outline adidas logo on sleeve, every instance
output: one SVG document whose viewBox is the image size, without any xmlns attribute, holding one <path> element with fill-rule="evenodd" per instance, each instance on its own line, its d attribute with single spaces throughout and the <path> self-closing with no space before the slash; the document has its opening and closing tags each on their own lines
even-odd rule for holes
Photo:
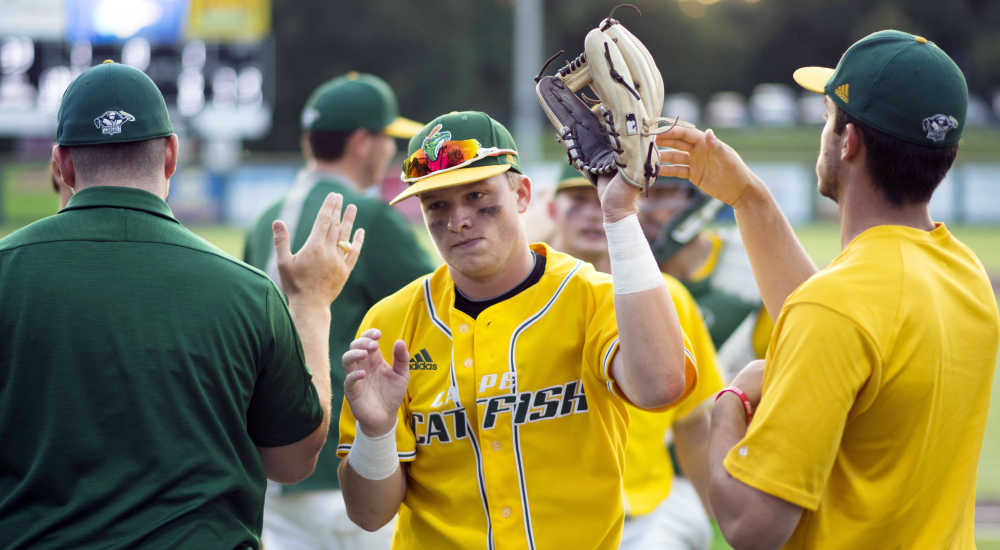
<svg viewBox="0 0 1000 550">
<path fill-rule="evenodd" d="M 409 359 L 409 368 L 411 371 L 416 370 L 437 370 L 438 368 L 437 364 L 433 362 L 426 349 L 422 349 Z"/>
</svg>

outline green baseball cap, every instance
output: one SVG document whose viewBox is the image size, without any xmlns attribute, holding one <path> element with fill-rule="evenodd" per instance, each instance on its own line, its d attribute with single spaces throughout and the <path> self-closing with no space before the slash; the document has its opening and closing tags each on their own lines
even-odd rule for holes
<svg viewBox="0 0 1000 550">
<path fill-rule="evenodd" d="M 332 131 L 353 130 L 363 128 L 373 132 L 383 132 L 395 138 L 411 138 L 421 127 L 420 123 L 399 116 L 397 100 L 392 88 L 382 79 L 374 75 L 351 72 L 326 82 L 313 91 L 306 103 L 301 116 L 303 130 Z"/>
<path fill-rule="evenodd" d="M 870 126 L 905 142 L 932 147 L 946 147 L 958 142 L 964 129 L 968 99 L 968 89 L 963 73 L 950 57 L 935 44 L 923 37 L 895 30 L 883 30 L 866 36 L 854 44 L 844 53 L 835 69 L 820 67 L 804 67 L 795 71 L 793 78 L 805 89 L 827 95 L 835 104 L 853 117 Z"/>
<path fill-rule="evenodd" d="M 67 88 L 63 95 L 58 113 L 56 140 L 60 146 L 77 146 L 135 142 L 170 136 L 173 132 L 164 98 L 154 82 L 140 70 L 108 60 L 80 74 Z"/>
<path fill-rule="evenodd" d="M 409 159 L 419 152 L 431 162 L 445 158 L 442 148 L 449 143 L 465 141 L 465 146 L 474 139 L 480 152 L 485 149 L 489 156 L 474 155 L 477 160 L 461 167 L 443 167 L 407 182 L 409 187 L 391 200 L 390 205 L 430 190 L 451 187 L 479 181 L 512 170 L 521 174 L 516 143 L 508 130 L 501 124 L 483 112 L 473 111 L 463 111 L 445 114 L 437 117 L 426 125 L 409 140 L 407 158 Z M 402 180 L 411 179 L 402 174 Z"/>
<path fill-rule="evenodd" d="M 596 189 L 596 187 L 572 165 L 565 164 L 560 174 L 555 190 L 555 194 L 567 189 L 583 187 L 588 187 Z"/>
</svg>

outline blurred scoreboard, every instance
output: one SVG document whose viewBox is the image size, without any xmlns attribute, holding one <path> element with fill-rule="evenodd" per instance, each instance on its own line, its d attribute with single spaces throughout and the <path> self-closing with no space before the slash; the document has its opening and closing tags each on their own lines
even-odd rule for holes
<svg viewBox="0 0 1000 550">
<path fill-rule="evenodd" d="M 274 92 L 274 48 L 270 30 L 271 0 L 0 0 L 0 137 L 40 137 L 53 135 L 59 102 L 67 85 L 82 71 L 109 58 L 144 70 L 162 90 L 175 123 L 185 121 L 191 130 L 209 139 L 236 139 L 261 137 L 270 129 Z"/>
</svg>

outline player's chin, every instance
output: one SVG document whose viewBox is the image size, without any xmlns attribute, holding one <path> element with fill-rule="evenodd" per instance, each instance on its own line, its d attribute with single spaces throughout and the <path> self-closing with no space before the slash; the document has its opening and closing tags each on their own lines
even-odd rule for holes
<svg viewBox="0 0 1000 550">
<path fill-rule="evenodd" d="M 445 256 L 445 260 L 449 266 L 470 277 L 476 277 L 481 276 L 492 270 L 495 270 L 499 261 L 495 256 L 488 248 L 484 250 L 470 248 L 451 249 Z"/>
</svg>

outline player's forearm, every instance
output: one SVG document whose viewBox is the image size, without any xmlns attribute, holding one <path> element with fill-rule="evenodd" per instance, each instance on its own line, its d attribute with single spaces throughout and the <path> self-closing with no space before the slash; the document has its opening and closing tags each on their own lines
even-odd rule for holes
<svg viewBox="0 0 1000 550">
<path fill-rule="evenodd" d="M 723 464 L 726 455 L 744 437 L 746 430 L 745 410 L 738 397 L 731 393 L 726 393 L 716 401 L 711 414 L 711 432 L 708 461 L 709 491 L 712 511 L 727 541 L 736 549 L 776 549 L 781 547 L 791 535 L 801 515 L 801 509 L 789 503 L 747 485 L 730 475 Z"/>
<path fill-rule="evenodd" d="M 406 492 L 406 481 L 402 465 L 388 478 L 377 480 L 365 479 L 350 466 L 349 459 L 341 461 L 338 471 L 338 475 L 348 516 L 354 523 L 369 531 L 374 531 L 387 524 L 398 511 Z"/>
<path fill-rule="evenodd" d="M 306 364 L 310 371 L 323 413 L 322 436 L 318 446 L 322 447 L 329 427 L 331 410 L 331 379 L 329 353 L 329 335 L 331 320 L 331 310 L 320 301 L 305 298 L 289 297 L 289 310 L 302 344 Z"/>
<path fill-rule="evenodd" d="M 816 267 L 796 237 L 791 225 L 780 209 L 774 197 L 764 183 L 758 179 L 734 205 L 734 211 L 739 230 L 753 270 L 754 276 L 766 308 L 776 318 L 789 294 L 816 272 Z"/>
<path fill-rule="evenodd" d="M 638 406 L 646 408 L 662 407 L 674 401 L 682 395 L 685 387 L 685 357 L 682 331 L 673 305 L 666 287 L 661 285 L 649 290 L 626 294 L 616 294 L 614 300 L 620 340 L 619 357 L 621 361 L 621 372 L 613 372 L 616 382 L 630 400 Z"/>
<path fill-rule="evenodd" d="M 675 448 L 679 465 L 685 476 L 690 480 L 706 510 L 714 518 L 709 497 L 709 480 L 708 451 L 710 432 L 710 404 L 707 402 L 702 404 L 696 409 L 674 423 L 673 427 Z"/>
</svg>

